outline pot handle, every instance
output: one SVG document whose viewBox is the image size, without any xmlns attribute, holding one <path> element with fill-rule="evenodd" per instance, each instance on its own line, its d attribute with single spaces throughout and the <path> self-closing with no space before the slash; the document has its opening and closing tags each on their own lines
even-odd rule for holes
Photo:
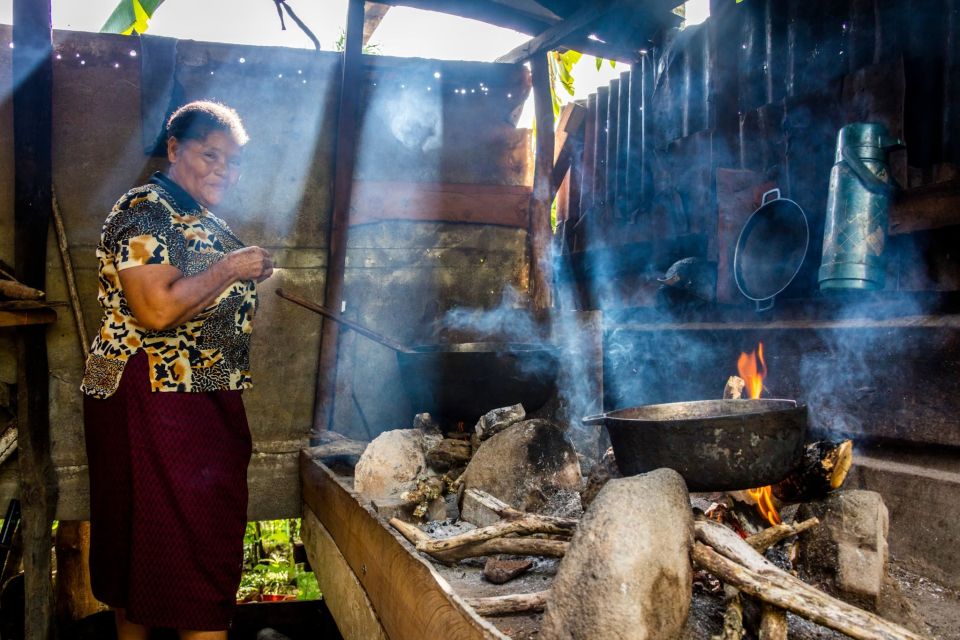
<svg viewBox="0 0 960 640">
<path fill-rule="evenodd" d="M 780 199 L 781 195 L 779 188 L 774 188 L 769 190 L 762 195 L 761 206 L 765 206 L 768 202 L 768 198 L 771 194 L 775 194 L 770 200 Z"/>
<path fill-rule="evenodd" d="M 597 415 L 586 416 L 581 419 L 582 424 L 589 425 L 604 424 L 606 418 L 606 414 L 595 414 Z"/>
<path fill-rule="evenodd" d="M 758 313 L 768 311 L 772 309 L 774 305 L 774 298 L 772 297 L 767 299 L 762 300 L 758 300 L 755 302 L 756 306 L 755 311 Z"/>
</svg>

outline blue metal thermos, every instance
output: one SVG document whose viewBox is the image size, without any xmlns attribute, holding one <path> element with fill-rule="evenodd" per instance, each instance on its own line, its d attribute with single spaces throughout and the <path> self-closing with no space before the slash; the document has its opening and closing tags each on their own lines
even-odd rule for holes
<svg viewBox="0 0 960 640">
<path fill-rule="evenodd" d="M 884 125 L 872 123 L 855 123 L 843 127 L 838 134 L 835 161 L 831 172 L 823 242 L 822 260 L 818 278 L 821 291 L 844 289 L 874 290 L 883 288 L 885 279 L 885 260 L 884 251 L 888 222 L 889 207 L 893 189 L 887 158 L 888 152 L 904 147 L 900 140 L 891 137 Z"/>
</svg>

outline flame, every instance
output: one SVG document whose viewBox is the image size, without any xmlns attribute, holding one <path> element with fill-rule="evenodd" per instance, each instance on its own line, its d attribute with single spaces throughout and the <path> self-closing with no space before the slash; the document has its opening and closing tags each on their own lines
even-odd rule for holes
<svg viewBox="0 0 960 640">
<path fill-rule="evenodd" d="M 738 362 L 738 373 L 744 381 L 750 399 L 760 399 L 763 387 L 763 381 L 767 374 L 767 369 L 763 354 L 763 344 L 759 341 L 757 351 L 749 353 L 741 353 Z M 773 502 L 772 486 L 766 486 L 747 490 L 748 495 L 756 500 L 758 510 L 765 519 L 772 525 L 777 525 L 781 523 L 781 519 Z"/>
<path fill-rule="evenodd" d="M 737 363 L 739 375 L 745 382 L 750 399 L 759 399 L 763 388 L 763 381 L 767 374 L 767 369 L 763 354 L 763 345 L 761 341 L 758 346 L 758 350 L 749 354 L 745 353 L 741 353 Z"/>
<path fill-rule="evenodd" d="M 757 503 L 757 507 L 762 516 L 772 525 L 780 525 L 782 521 L 773 503 L 772 487 L 768 485 L 763 487 L 752 489 L 748 489 L 747 492 Z"/>
</svg>

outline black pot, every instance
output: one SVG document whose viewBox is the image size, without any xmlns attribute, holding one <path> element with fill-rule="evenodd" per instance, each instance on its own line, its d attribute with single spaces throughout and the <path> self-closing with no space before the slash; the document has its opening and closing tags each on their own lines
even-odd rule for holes
<svg viewBox="0 0 960 640">
<path fill-rule="evenodd" d="M 801 462 L 806 435 L 807 409 L 793 400 L 773 399 L 751 400 L 711 400 L 640 406 L 615 411 L 582 419 L 585 424 L 603 424 L 608 431 L 618 467 L 624 476 L 643 473 L 662 467 L 672 468 L 682 475 L 691 491 L 718 491 L 753 488 L 778 483 Z"/>
</svg>

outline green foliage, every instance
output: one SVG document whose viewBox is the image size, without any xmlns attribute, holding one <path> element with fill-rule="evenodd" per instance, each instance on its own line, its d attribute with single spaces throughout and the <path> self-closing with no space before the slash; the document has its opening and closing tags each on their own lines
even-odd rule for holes
<svg viewBox="0 0 960 640">
<path fill-rule="evenodd" d="M 237 595 L 237 601 L 248 601 L 264 594 L 296 595 L 299 600 L 320 599 L 322 595 L 313 572 L 305 571 L 303 563 L 294 563 L 294 544 L 299 541 L 300 519 L 247 522 L 244 538 L 244 567 Z"/>
<path fill-rule="evenodd" d="M 381 45 L 372 43 L 369 43 L 362 47 L 362 53 L 370 55 L 380 55 L 381 51 L 380 49 Z M 341 29 L 338 37 L 334 44 L 334 50 L 342 53 L 345 49 L 345 31 Z"/>
<path fill-rule="evenodd" d="M 100 31 L 106 33 L 114 33 L 128 35 L 135 33 L 142 34 L 147 30 L 149 20 L 164 0 L 121 0 L 102 27 Z"/>
</svg>

